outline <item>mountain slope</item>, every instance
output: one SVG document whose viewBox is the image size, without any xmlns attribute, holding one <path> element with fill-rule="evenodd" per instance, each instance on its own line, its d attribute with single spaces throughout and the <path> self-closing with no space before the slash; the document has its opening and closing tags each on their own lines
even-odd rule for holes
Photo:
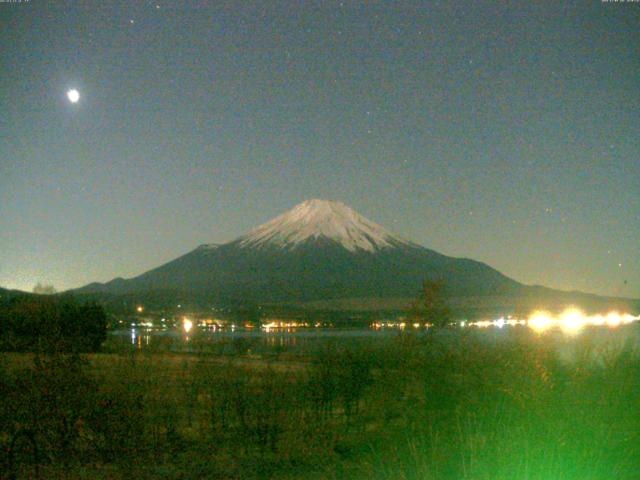
<svg viewBox="0 0 640 480">
<path fill-rule="evenodd" d="M 204 245 L 168 263 L 128 280 L 118 278 L 104 284 L 94 283 L 78 289 L 76 293 L 102 293 L 116 295 L 127 295 L 149 293 L 210 301 L 301 304 L 313 302 L 340 301 L 346 299 L 394 299 L 415 297 L 424 279 L 439 279 L 445 282 L 449 296 L 459 298 L 528 298 L 537 293 L 560 298 L 565 293 L 524 286 L 483 263 L 468 259 L 448 257 L 399 237 L 360 215 L 342 203 L 323 200 L 308 200 L 231 242 L 220 245 Z"/>
<path fill-rule="evenodd" d="M 77 292 L 104 292 L 117 294 L 156 290 L 188 292 L 209 296 L 213 299 L 228 299 L 264 302 L 308 301 L 355 297 L 386 297 L 416 295 L 424 278 L 443 279 L 452 294 L 472 293 L 478 295 L 506 293 L 521 285 L 486 265 L 472 260 L 451 258 L 417 245 L 389 232 L 341 203 L 311 199 L 298 205 L 291 210 L 256 228 L 246 235 L 224 245 L 203 245 L 185 255 L 130 280 L 116 279 L 104 284 L 90 284 Z"/>
</svg>

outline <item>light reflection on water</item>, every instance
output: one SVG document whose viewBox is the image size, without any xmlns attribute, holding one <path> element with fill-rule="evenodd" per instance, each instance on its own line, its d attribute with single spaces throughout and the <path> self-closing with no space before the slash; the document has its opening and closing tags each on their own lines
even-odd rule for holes
<svg viewBox="0 0 640 480">
<path fill-rule="evenodd" d="M 522 336 L 556 346 L 562 355 L 567 358 L 573 356 L 573 351 L 585 342 L 590 342 L 597 347 L 621 346 L 631 344 L 640 349 L 640 322 L 611 325 L 585 324 L 573 329 L 562 328 L 560 323 L 552 327 L 541 329 L 520 322 L 496 321 L 477 324 L 466 323 L 457 328 L 450 328 L 435 332 L 428 329 L 405 329 L 377 326 L 354 328 L 294 328 L 262 330 L 258 328 L 252 329 L 219 329 L 195 328 L 187 334 L 180 328 L 135 328 L 110 332 L 109 339 L 110 347 L 116 350 L 123 348 L 146 349 L 174 352 L 195 352 L 223 354 L 254 354 L 316 351 L 329 342 L 384 342 L 399 336 L 410 334 L 421 337 L 432 334 L 449 341 L 458 342 L 461 335 L 473 335 L 489 343 Z"/>
<path fill-rule="evenodd" d="M 149 327 L 145 328 L 134 327 L 128 330 L 116 330 L 109 333 L 109 340 L 112 345 L 121 346 L 128 344 L 137 349 L 154 348 L 170 350 L 189 351 L 205 346 L 219 346 L 218 351 L 226 346 L 228 350 L 251 350 L 257 353 L 264 350 L 269 351 L 276 349 L 293 349 L 323 340 L 332 341 L 342 339 L 360 340 L 372 338 L 382 338 L 395 336 L 402 332 L 397 329 L 389 329 L 377 330 L 366 327 L 345 329 L 341 328 L 294 328 L 265 330 L 255 329 L 230 329 L 226 330 L 201 328 L 192 330 L 188 335 L 181 329 L 153 328 Z"/>
</svg>

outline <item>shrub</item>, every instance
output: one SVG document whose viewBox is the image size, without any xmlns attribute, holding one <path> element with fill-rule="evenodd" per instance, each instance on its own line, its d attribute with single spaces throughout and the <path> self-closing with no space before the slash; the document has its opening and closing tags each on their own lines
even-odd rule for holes
<svg viewBox="0 0 640 480">
<path fill-rule="evenodd" d="M 106 338 L 107 318 L 103 308 L 95 304 L 86 304 L 80 305 L 68 299 L 23 297 L 0 307 L 0 348 L 5 351 L 91 352 L 97 351 Z"/>
</svg>

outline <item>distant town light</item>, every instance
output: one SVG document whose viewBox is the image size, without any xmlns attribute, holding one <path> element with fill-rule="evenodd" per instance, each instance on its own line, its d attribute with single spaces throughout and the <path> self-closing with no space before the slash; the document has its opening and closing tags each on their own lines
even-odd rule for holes
<svg viewBox="0 0 640 480">
<path fill-rule="evenodd" d="M 559 320 L 561 329 L 566 333 L 570 334 L 574 334 L 581 330 L 587 323 L 590 323 L 590 320 L 585 316 L 584 312 L 577 309 L 572 308 L 564 311 L 561 315 Z"/>
<path fill-rule="evenodd" d="M 584 326 L 600 326 L 605 325 L 610 327 L 614 327 L 640 320 L 640 316 L 634 316 L 628 313 L 621 314 L 617 312 L 609 312 L 605 317 L 601 314 L 591 315 L 587 315 L 579 309 L 573 308 L 568 308 L 557 317 L 553 317 L 549 313 L 543 312 L 535 312 L 529 319 L 527 323 L 529 327 L 539 333 L 553 327 L 559 327 L 564 333 L 571 334 L 577 334 Z"/>
<path fill-rule="evenodd" d="M 617 312 L 611 312 L 606 316 L 606 320 L 605 321 L 607 325 L 612 327 L 616 327 L 622 323 L 623 319 Z"/>
<path fill-rule="evenodd" d="M 541 311 L 537 311 L 531 316 L 528 321 L 528 326 L 538 333 L 542 333 L 543 332 L 552 326 L 553 322 L 549 313 Z"/>
<path fill-rule="evenodd" d="M 185 333 L 189 333 L 192 329 L 193 325 L 193 322 L 189 319 L 186 317 L 184 317 L 183 320 L 183 328 L 185 332 Z"/>
</svg>

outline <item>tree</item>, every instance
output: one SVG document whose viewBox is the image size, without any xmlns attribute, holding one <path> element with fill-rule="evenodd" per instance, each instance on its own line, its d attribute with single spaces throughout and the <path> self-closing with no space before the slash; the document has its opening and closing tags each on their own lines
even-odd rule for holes
<svg viewBox="0 0 640 480">
<path fill-rule="evenodd" d="M 7 351 L 28 351 L 43 350 L 65 352 L 86 352 L 97 351 L 106 339 L 107 325 L 107 318 L 103 308 L 96 304 L 78 304 L 70 299 L 62 299 L 36 296 L 21 298 L 0 307 L 0 349 Z"/>
<path fill-rule="evenodd" d="M 424 280 L 422 287 L 421 294 L 414 304 L 410 312 L 411 319 L 416 322 L 429 324 L 433 327 L 437 328 L 449 325 L 451 314 L 445 300 L 445 283 L 441 280 Z"/>
<path fill-rule="evenodd" d="M 89 303 L 81 306 L 77 309 L 77 317 L 81 322 L 81 327 L 79 333 L 82 339 L 81 344 L 82 350 L 94 352 L 99 350 L 101 345 L 107 339 L 107 316 L 104 310 L 100 305 L 93 303 Z"/>
</svg>

